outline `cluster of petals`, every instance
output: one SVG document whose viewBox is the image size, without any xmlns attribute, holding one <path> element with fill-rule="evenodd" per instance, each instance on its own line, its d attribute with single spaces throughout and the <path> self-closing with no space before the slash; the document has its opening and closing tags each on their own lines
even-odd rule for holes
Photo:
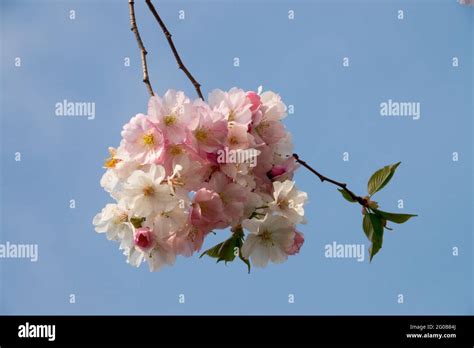
<svg viewBox="0 0 474 348">
<path fill-rule="evenodd" d="M 308 194 L 297 189 L 292 177 L 298 166 L 293 156 L 292 139 L 281 120 L 287 116 L 285 105 L 277 94 L 269 91 L 263 93 L 233 88 L 228 91 L 215 90 L 209 94 L 208 103 L 200 99 L 191 100 L 181 91 L 168 90 L 163 97 L 154 96 L 149 99 L 147 114 L 136 114 L 123 128 L 118 148 L 109 148 L 110 156 L 105 163 L 106 170 L 100 183 L 116 202 L 108 204 L 93 219 L 96 231 L 119 243 L 128 263 L 135 266 L 147 261 L 151 271 L 157 271 L 165 265 L 172 265 L 178 255 L 188 257 L 201 250 L 206 236 L 218 230 L 242 231 L 245 237 L 240 254 L 257 267 L 265 267 L 269 262 L 278 263 L 299 252 L 304 242 L 304 235 L 296 229 L 296 224 L 305 223 L 304 207 Z"/>
</svg>

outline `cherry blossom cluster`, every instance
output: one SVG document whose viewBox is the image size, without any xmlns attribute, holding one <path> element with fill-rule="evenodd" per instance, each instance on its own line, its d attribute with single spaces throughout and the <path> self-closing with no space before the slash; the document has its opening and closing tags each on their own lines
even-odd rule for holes
<svg viewBox="0 0 474 348">
<path fill-rule="evenodd" d="M 296 230 L 296 224 L 305 223 L 304 210 L 307 194 L 297 189 L 293 177 L 297 164 L 293 156 L 291 135 L 281 121 L 287 114 L 285 105 L 277 94 L 269 91 L 263 93 L 232 88 L 229 92 L 214 90 L 209 96 L 207 103 L 200 99 L 191 100 L 181 91 L 168 90 L 163 97 L 153 96 L 149 101 L 147 114 L 137 114 L 123 128 L 119 148 L 109 148 L 110 156 L 105 163 L 106 171 L 101 180 L 101 185 L 116 202 L 105 206 L 93 219 L 96 231 L 119 243 L 129 264 L 137 266 L 146 261 L 151 271 L 157 271 L 164 265 L 172 265 L 178 255 L 189 256 L 201 249 L 205 238 L 209 233 L 230 228 L 231 233 L 241 233 L 243 240 L 240 250 L 241 257 L 258 267 L 265 267 L 269 261 L 278 263 L 299 252 L 304 240 L 303 234 Z"/>
</svg>

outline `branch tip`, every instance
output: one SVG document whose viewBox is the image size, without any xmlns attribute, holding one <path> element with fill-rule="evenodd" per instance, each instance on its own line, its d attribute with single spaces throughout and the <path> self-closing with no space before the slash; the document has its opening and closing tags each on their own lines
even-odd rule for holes
<svg viewBox="0 0 474 348">
<path fill-rule="evenodd" d="M 143 75 L 144 76 L 143 81 L 146 85 L 148 92 L 150 96 L 154 96 L 153 89 L 150 82 L 148 75 L 148 70 L 146 57 L 148 53 L 145 48 L 138 29 L 136 22 L 134 4 L 134 0 L 129 0 L 129 4 L 130 20 L 131 30 L 135 35 L 136 40 L 139 48 L 140 49 Z"/>
<path fill-rule="evenodd" d="M 365 206 L 367 205 L 367 200 L 355 194 L 350 190 L 347 188 L 347 184 L 346 183 L 342 183 L 329 178 L 321 174 L 303 160 L 295 153 L 293 156 L 297 162 L 306 168 L 318 177 L 321 181 L 322 182 L 326 181 L 331 183 L 339 187 L 343 190 L 348 193 L 351 198 L 355 201 L 357 201 L 360 205 Z"/>
<path fill-rule="evenodd" d="M 165 24 L 159 15 L 151 0 L 145 0 L 146 4 L 158 23 L 164 34 L 166 38 L 178 65 L 178 68 L 182 70 L 193 85 L 199 97 L 204 101 L 204 98 L 200 88 L 201 85 L 199 84 L 183 63 L 175 46 L 172 38 L 172 34 L 168 30 Z"/>
</svg>

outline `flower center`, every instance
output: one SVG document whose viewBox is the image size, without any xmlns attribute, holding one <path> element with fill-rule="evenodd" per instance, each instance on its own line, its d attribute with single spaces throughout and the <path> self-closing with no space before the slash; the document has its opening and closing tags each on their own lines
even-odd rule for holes
<svg viewBox="0 0 474 348">
<path fill-rule="evenodd" d="M 185 238 L 191 241 L 192 242 L 194 242 L 196 237 L 197 232 L 194 228 L 187 234 L 189 235 Z"/>
<path fill-rule="evenodd" d="M 165 218 L 170 218 L 170 214 L 168 212 L 164 211 L 163 210 L 160 214 L 160 216 L 161 216 Z"/>
<path fill-rule="evenodd" d="M 116 218 L 115 222 L 116 224 L 120 224 L 128 221 L 128 214 L 124 212 L 123 212 L 119 214 Z"/>
<path fill-rule="evenodd" d="M 154 145 L 154 139 L 153 134 L 149 133 L 151 134 L 147 134 L 143 135 L 143 141 L 145 145 L 152 146 Z"/>
<path fill-rule="evenodd" d="M 183 149 L 178 145 L 172 145 L 168 150 L 170 155 L 173 156 L 177 156 L 182 154 L 183 153 Z"/>
<path fill-rule="evenodd" d="M 262 241 L 267 242 L 272 242 L 272 237 L 270 232 L 266 230 L 262 233 L 261 233 L 260 237 Z"/>
<path fill-rule="evenodd" d="M 220 197 L 223 203 L 227 203 L 227 201 L 225 196 L 223 192 L 221 192 L 220 194 L 219 192 L 219 197 Z"/>
<path fill-rule="evenodd" d="M 207 141 L 208 133 L 205 129 L 201 128 L 197 130 L 195 134 L 196 139 L 200 142 L 204 142 L 206 139 Z"/>
<path fill-rule="evenodd" d="M 177 119 L 177 117 L 175 115 L 171 114 L 164 117 L 164 122 L 166 126 L 172 126 L 176 123 Z"/>
<path fill-rule="evenodd" d="M 143 191 L 144 196 L 150 196 L 154 194 L 155 192 L 154 188 L 152 186 L 148 186 L 144 188 Z"/>
<path fill-rule="evenodd" d="M 258 125 L 257 125 L 256 129 L 257 133 L 261 135 L 261 134 L 265 132 L 266 129 L 270 127 L 270 125 L 269 123 L 264 121 L 265 122 L 262 122 Z"/>
<path fill-rule="evenodd" d="M 278 202 L 278 206 L 281 208 L 289 208 L 289 204 L 288 200 L 284 199 L 279 199 Z"/>
<path fill-rule="evenodd" d="M 228 122 L 230 122 L 234 121 L 235 118 L 235 114 L 233 110 L 231 110 L 228 115 Z"/>
<path fill-rule="evenodd" d="M 231 145 L 235 145 L 239 144 L 238 138 L 234 136 L 231 136 L 229 140 L 229 142 Z"/>
</svg>

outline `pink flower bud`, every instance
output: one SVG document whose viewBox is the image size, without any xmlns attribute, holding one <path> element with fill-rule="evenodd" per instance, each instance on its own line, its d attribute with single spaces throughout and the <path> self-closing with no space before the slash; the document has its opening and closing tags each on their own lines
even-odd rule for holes
<svg viewBox="0 0 474 348">
<path fill-rule="evenodd" d="M 272 179 L 285 173 L 286 172 L 286 168 L 285 167 L 280 165 L 275 165 L 277 166 L 273 166 L 273 167 L 268 174 L 269 178 Z"/>
<path fill-rule="evenodd" d="M 154 240 L 152 231 L 147 227 L 142 227 L 137 229 L 136 228 L 134 235 L 134 244 L 140 248 L 144 250 L 150 249 L 152 246 Z"/>
<path fill-rule="evenodd" d="M 298 253 L 299 253 L 301 247 L 304 243 L 304 236 L 301 232 L 295 231 L 295 235 L 294 239 L 293 244 L 287 252 L 288 255 L 294 255 Z"/>
<path fill-rule="evenodd" d="M 250 91 L 246 94 L 247 97 L 250 101 L 252 105 L 250 109 L 252 113 L 254 113 L 259 109 L 261 105 L 261 101 L 260 97 L 256 92 Z"/>
</svg>

